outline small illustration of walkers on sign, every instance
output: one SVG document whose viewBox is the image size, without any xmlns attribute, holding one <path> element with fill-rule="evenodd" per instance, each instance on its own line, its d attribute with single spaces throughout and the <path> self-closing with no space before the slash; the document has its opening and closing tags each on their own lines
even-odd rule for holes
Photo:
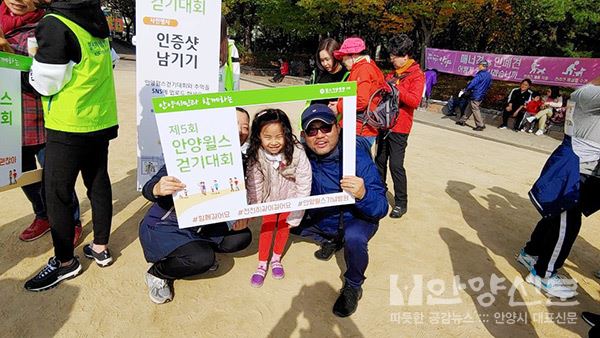
<svg viewBox="0 0 600 338">
<path fill-rule="evenodd" d="M 577 68 L 581 61 L 575 60 L 572 64 L 567 67 L 567 68 L 562 74 L 567 76 L 571 76 L 582 77 L 586 70 L 583 66 L 578 71 Z"/>
<path fill-rule="evenodd" d="M 204 181 L 200 181 L 198 185 L 199 185 L 201 192 L 203 195 L 207 195 L 206 185 Z"/>
</svg>

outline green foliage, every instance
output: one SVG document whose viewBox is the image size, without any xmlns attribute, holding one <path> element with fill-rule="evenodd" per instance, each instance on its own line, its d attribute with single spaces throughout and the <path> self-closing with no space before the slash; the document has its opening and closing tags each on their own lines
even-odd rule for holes
<svg viewBox="0 0 600 338">
<path fill-rule="evenodd" d="M 372 49 L 377 45 L 383 43 L 394 34 L 407 33 L 415 39 L 420 50 L 427 46 L 442 48 L 528 55 L 569 56 L 600 56 L 600 49 L 596 46 L 600 36 L 600 12 L 597 7 L 597 1 L 580 0 L 374 0 L 223 0 L 224 12 L 231 26 L 231 34 L 248 50 L 270 50 L 280 52 L 312 52 L 319 39 L 329 36 L 340 40 L 348 36 L 358 35 L 364 38 Z"/>
</svg>

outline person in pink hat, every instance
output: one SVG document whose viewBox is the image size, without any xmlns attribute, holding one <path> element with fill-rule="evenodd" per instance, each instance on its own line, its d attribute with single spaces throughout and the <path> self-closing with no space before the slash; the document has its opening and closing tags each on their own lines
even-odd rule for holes
<svg viewBox="0 0 600 338">
<path fill-rule="evenodd" d="M 370 96 L 377 90 L 385 86 L 385 80 L 383 74 L 374 61 L 369 56 L 366 49 L 365 43 L 361 38 L 355 37 L 345 39 L 340 49 L 334 52 L 334 57 L 342 62 L 350 72 L 348 81 L 357 81 L 357 117 L 356 134 L 366 138 L 372 146 L 378 134 L 378 130 L 369 125 L 363 125 L 361 115 L 369 108 L 373 109 L 377 107 L 380 98 L 375 98 L 368 108 Z M 342 114 L 343 110 L 343 98 L 336 103 L 330 104 L 330 108 L 338 114 Z"/>
</svg>

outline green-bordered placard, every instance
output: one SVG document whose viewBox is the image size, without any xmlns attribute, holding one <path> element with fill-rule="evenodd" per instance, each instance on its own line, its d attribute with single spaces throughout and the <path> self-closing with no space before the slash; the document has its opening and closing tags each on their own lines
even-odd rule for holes
<svg viewBox="0 0 600 338">
<path fill-rule="evenodd" d="M 32 58 L 20 55 L 2 52 L 0 52 L 0 68 L 4 68 L 17 70 L 22 71 L 29 71 L 31 67 L 32 63 Z"/>
<path fill-rule="evenodd" d="M 324 99 L 344 97 L 352 96 L 356 96 L 356 82 L 344 82 L 342 83 L 335 83 L 284 87 L 265 89 L 228 92 L 200 94 L 183 96 L 163 97 L 152 98 L 155 113 L 167 113 L 196 110 L 267 104 L 286 102 Z"/>
</svg>

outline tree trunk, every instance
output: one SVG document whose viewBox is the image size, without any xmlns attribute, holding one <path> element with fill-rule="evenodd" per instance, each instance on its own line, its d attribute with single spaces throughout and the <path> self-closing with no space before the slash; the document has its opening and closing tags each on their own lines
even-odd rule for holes
<svg viewBox="0 0 600 338">
<path fill-rule="evenodd" d="M 243 43 L 245 48 L 248 52 L 252 52 L 251 43 L 252 45 L 252 30 L 253 30 L 252 26 L 247 26 L 244 31 L 244 39 Z"/>
<path fill-rule="evenodd" d="M 426 48 L 430 46 L 431 42 L 432 33 L 433 29 L 428 27 L 424 21 L 421 21 L 419 27 L 420 25 L 420 34 L 421 36 L 419 40 L 420 40 L 420 64 L 422 69 L 425 69 L 426 63 Z"/>
</svg>

